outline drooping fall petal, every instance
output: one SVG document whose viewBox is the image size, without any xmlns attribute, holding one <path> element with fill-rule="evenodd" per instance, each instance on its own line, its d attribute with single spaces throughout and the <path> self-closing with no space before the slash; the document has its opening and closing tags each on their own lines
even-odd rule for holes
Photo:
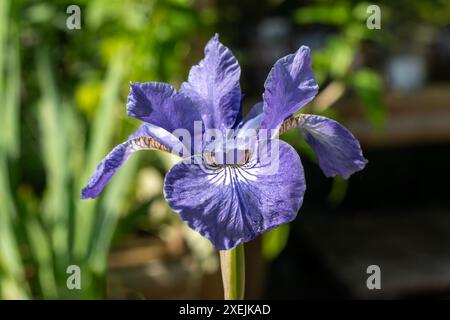
<svg viewBox="0 0 450 320">
<path fill-rule="evenodd" d="M 278 140 L 279 146 L 278 151 L 268 154 L 264 152 L 255 152 L 247 164 L 240 166 L 214 166 L 190 159 L 181 162 L 173 167 L 165 177 L 164 191 L 165 197 L 172 209 L 179 214 L 182 220 L 189 226 L 210 240 L 216 249 L 225 250 L 232 248 L 240 243 L 249 241 L 275 227 L 291 221 L 295 218 L 303 200 L 303 196 L 306 188 L 302 164 L 299 157 L 293 148 L 284 142 Z"/>
</svg>

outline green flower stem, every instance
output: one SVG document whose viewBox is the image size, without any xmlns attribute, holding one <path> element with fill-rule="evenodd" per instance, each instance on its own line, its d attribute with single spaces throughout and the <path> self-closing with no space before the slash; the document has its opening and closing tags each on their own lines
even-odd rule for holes
<svg viewBox="0 0 450 320">
<path fill-rule="evenodd" d="M 245 266 L 244 245 L 240 243 L 238 246 L 230 250 L 220 251 L 220 256 L 221 268 L 224 291 L 224 300 L 241 300 L 244 298 L 245 282 Z"/>
</svg>

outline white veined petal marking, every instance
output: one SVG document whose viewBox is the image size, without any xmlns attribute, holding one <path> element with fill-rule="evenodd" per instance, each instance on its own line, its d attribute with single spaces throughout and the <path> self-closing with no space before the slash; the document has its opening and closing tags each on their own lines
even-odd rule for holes
<svg viewBox="0 0 450 320">
<path fill-rule="evenodd" d="M 246 149 L 244 151 L 244 156 L 241 162 L 234 164 L 222 164 L 217 161 L 215 152 L 209 152 L 202 155 L 202 161 L 200 165 L 202 170 L 209 175 L 208 182 L 215 186 L 224 185 L 228 185 L 232 183 L 241 182 L 245 183 L 249 181 L 253 181 L 257 180 L 257 168 L 254 167 L 256 160 L 251 158 L 251 154 L 250 150 Z M 249 170 L 256 171 L 251 173 L 250 174 Z"/>
</svg>

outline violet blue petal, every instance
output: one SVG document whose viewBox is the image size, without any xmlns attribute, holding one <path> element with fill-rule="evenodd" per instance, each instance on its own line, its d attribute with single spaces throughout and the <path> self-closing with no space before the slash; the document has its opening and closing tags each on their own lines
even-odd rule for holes
<svg viewBox="0 0 450 320">
<path fill-rule="evenodd" d="M 299 127 L 303 134 L 307 143 L 310 145 L 316 154 L 319 166 L 327 177 L 332 177 L 338 175 L 346 179 L 352 174 L 363 169 L 368 162 L 364 157 L 358 140 L 353 136 L 351 132 L 337 122 L 328 118 L 321 116 L 305 114 L 301 116 Z"/>
<path fill-rule="evenodd" d="M 217 34 L 207 43 L 205 50 L 205 57 L 196 65 L 192 67 L 189 74 L 188 81 L 183 83 L 180 90 L 191 98 L 200 113 L 206 128 L 214 128 L 218 129 L 231 128 L 235 125 L 240 109 L 241 93 L 239 81 L 240 75 L 240 66 L 230 50 L 219 42 L 219 38 Z"/>
<path fill-rule="evenodd" d="M 138 82 L 130 84 L 130 92 L 127 99 L 127 111 L 129 116 L 139 119 L 145 122 L 164 129 L 172 134 L 176 130 L 183 129 L 187 130 L 192 136 L 194 132 L 194 125 L 195 121 L 201 122 L 200 115 L 190 99 L 182 93 L 176 93 L 176 90 L 168 84 L 156 82 L 149 82 L 143 83 Z"/>
<path fill-rule="evenodd" d="M 155 138 L 150 132 L 148 125 L 143 124 L 136 132 L 130 136 L 128 140 L 116 146 L 97 166 L 94 173 L 89 180 L 86 186 L 82 191 L 81 196 L 82 199 L 90 198 L 94 198 L 98 196 L 113 176 L 132 154 L 137 151 L 147 149 L 153 149 L 170 150 L 173 146 L 171 141 L 168 137 L 164 138 L 159 137 Z M 181 143 L 174 138 L 170 138 L 179 144 Z M 162 143 L 162 140 L 166 141 L 166 144 Z"/>
<path fill-rule="evenodd" d="M 223 166 L 211 166 L 203 162 L 199 164 L 192 158 L 176 164 L 165 177 L 164 190 L 165 197 L 172 209 L 179 214 L 182 220 L 193 229 L 210 240 L 216 249 L 221 250 L 231 249 L 241 243 L 249 241 L 273 228 L 291 221 L 295 218 L 303 200 L 303 196 L 306 188 L 303 169 L 299 156 L 293 148 L 284 142 L 277 140 L 279 144 L 278 153 L 270 153 L 277 156 L 279 161 L 276 170 L 266 161 L 262 161 L 258 153 L 253 153 L 248 163 L 240 167 L 227 165 Z"/>
</svg>

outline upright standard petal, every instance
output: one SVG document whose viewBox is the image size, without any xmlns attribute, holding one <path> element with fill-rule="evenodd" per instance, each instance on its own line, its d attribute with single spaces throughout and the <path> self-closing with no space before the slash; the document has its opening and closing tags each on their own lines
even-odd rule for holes
<svg viewBox="0 0 450 320">
<path fill-rule="evenodd" d="M 200 115 L 190 99 L 182 93 L 177 93 L 173 87 L 164 83 L 154 82 L 138 83 L 130 83 L 130 93 L 127 99 L 127 111 L 129 116 L 139 119 L 145 122 L 164 129 L 171 133 L 178 129 L 186 129 L 192 136 L 194 132 L 194 125 L 195 121 L 201 121 Z"/>
<path fill-rule="evenodd" d="M 264 103 L 264 117 L 261 127 L 264 129 L 275 129 L 287 118 L 294 114 L 295 112 L 314 98 L 318 91 L 318 86 L 315 80 L 311 65 L 310 49 L 302 45 L 296 53 L 285 56 L 276 62 L 269 74 L 265 84 L 265 91 L 263 95 Z"/>
<path fill-rule="evenodd" d="M 278 166 L 276 172 L 270 162 L 261 160 L 260 152 L 253 153 L 247 163 L 241 166 L 225 165 L 217 166 L 186 160 L 174 166 L 166 175 L 164 187 L 164 195 L 172 209 L 179 214 L 182 220 L 189 226 L 210 240 L 216 249 L 223 250 L 230 249 L 241 243 L 249 241 L 275 227 L 291 221 L 295 218 L 302 203 L 305 190 L 304 172 L 299 157 L 293 148 L 281 141 L 277 140 L 279 144 L 278 152 L 272 153 L 273 157 L 278 156 Z"/>
<path fill-rule="evenodd" d="M 86 186 L 82 191 L 81 196 L 82 199 L 90 198 L 94 198 L 98 196 L 109 181 L 118 170 L 135 151 L 147 149 L 152 149 L 161 150 L 169 152 L 171 148 L 159 142 L 150 135 L 145 125 L 143 125 L 125 142 L 116 146 L 99 164 L 96 168 L 94 173 L 89 180 Z"/>
<path fill-rule="evenodd" d="M 322 116 L 302 114 L 299 119 L 298 125 L 304 136 L 306 141 L 312 148 L 315 152 L 317 157 L 319 166 L 327 177 L 330 177 L 338 175 L 346 179 L 352 174 L 363 169 L 368 162 L 364 157 L 358 140 L 353 136 L 351 132 L 337 122 Z"/>
<path fill-rule="evenodd" d="M 220 43 L 217 33 L 208 43 L 205 48 L 205 55 L 204 59 L 200 61 L 198 65 L 192 67 L 190 71 L 188 81 L 182 84 L 181 91 L 191 98 L 199 111 L 206 127 L 220 129 L 233 127 L 239 114 L 240 109 L 241 93 L 239 81 L 240 75 L 240 66 L 230 50 Z"/>
</svg>

